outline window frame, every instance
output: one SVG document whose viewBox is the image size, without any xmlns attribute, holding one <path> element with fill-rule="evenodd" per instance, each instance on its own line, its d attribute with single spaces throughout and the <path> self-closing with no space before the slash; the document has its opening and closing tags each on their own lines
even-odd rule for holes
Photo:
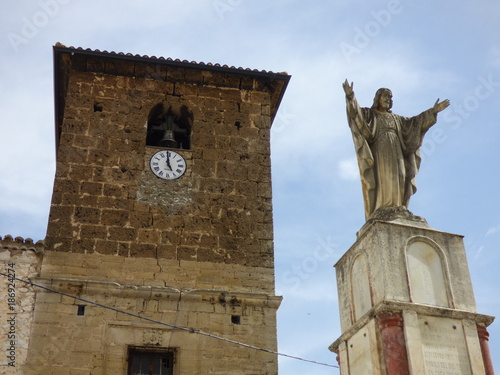
<svg viewBox="0 0 500 375">
<path fill-rule="evenodd" d="M 137 373 L 133 373 L 133 359 L 141 356 L 143 357 L 151 357 L 152 360 L 160 360 L 166 358 L 171 361 L 171 366 L 166 374 L 162 373 L 158 374 L 152 371 L 147 373 L 146 375 L 175 375 L 176 348 L 155 347 L 143 346 L 129 346 L 127 352 L 127 375 L 137 375 Z M 141 373 L 141 375 L 145 373 Z"/>
</svg>

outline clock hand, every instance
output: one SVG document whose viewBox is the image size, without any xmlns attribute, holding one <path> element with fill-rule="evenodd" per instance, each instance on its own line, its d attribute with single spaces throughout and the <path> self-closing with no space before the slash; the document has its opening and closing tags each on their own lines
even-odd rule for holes
<svg viewBox="0 0 500 375">
<path fill-rule="evenodd" d="M 172 171 L 172 168 L 170 162 L 170 153 L 171 152 L 167 151 L 167 158 L 166 160 L 168 168 Z"/>
</svg>

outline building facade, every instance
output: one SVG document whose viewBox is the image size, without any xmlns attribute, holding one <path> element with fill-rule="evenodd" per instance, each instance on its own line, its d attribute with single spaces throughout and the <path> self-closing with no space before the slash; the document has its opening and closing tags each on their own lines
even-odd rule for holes
<svg viewBox="0 0 500 375">
<path fill-rule="evenodd" d="M 276 351 L 276 312 L 282 298 L 275 295 L 270 154 L 270 128 L 290 77 L 286 74 L 143 56 L 78 49 L 57 44 L 54 48 L 57 153 L 57 166 L 47 236 L 41 249 L 37 249 L 36 276 L 30 279 L 42 288 L 32 288 L 35 295 L 25 359 L 16 367 L 24 374 L 159 374 L 163 375 L 202 374 L 277 374 L 277 355 L 238 344 Z M 4 251 L 13 251 L 4 240 Z"/>
</svg>

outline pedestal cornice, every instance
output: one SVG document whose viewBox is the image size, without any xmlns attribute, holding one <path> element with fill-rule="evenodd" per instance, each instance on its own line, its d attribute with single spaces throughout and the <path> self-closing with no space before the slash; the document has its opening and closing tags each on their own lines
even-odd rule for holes
<svg viewBox="0 0 500 375">
<path fill-rule="evenodd" d="M 329 350 L 336 353 L 340 344 L 341 343 L 348 340 L 357 332 L 371 320 L 380 314 L 387 313 L 399 313 L 405 311 L 413 311 L 420 315 L 439 317 L 444 317 L 462 320 L 472 320 L 486 327 L 490 325 L 494 321 L 495 317 L 488 315 L 474 313 L 467 311 L 445 308 L 427 305 L 404 302 L 385 301 L 381 301 L 362 317 L 346 331 L 334 342 L 329 346 Z"/>
</svg>

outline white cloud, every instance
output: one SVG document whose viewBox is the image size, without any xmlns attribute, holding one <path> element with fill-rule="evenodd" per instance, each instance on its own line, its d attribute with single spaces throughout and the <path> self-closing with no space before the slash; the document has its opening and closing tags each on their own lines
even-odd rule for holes
<svg viewBox="0 0 500 375">
<path fill-rule="evenodd" d="M 339 175 L 342 179 L 350 181 L 357 180 L 360 178 L 359 175 L 359 170 L 357 160 L 356 158 L 352 158 L 348 159 L 344 159 L 339 161 L 338 164 L 339 171 Z"/>
<path fill-rule="evenodd" d="M 486 237 L 493 235 L 496 235 L 499 231 L 500 233 L 500 224 L 499 224 L 496 226 L 492 227 L 488 229 L 486 233 Z"/>
</svg>

